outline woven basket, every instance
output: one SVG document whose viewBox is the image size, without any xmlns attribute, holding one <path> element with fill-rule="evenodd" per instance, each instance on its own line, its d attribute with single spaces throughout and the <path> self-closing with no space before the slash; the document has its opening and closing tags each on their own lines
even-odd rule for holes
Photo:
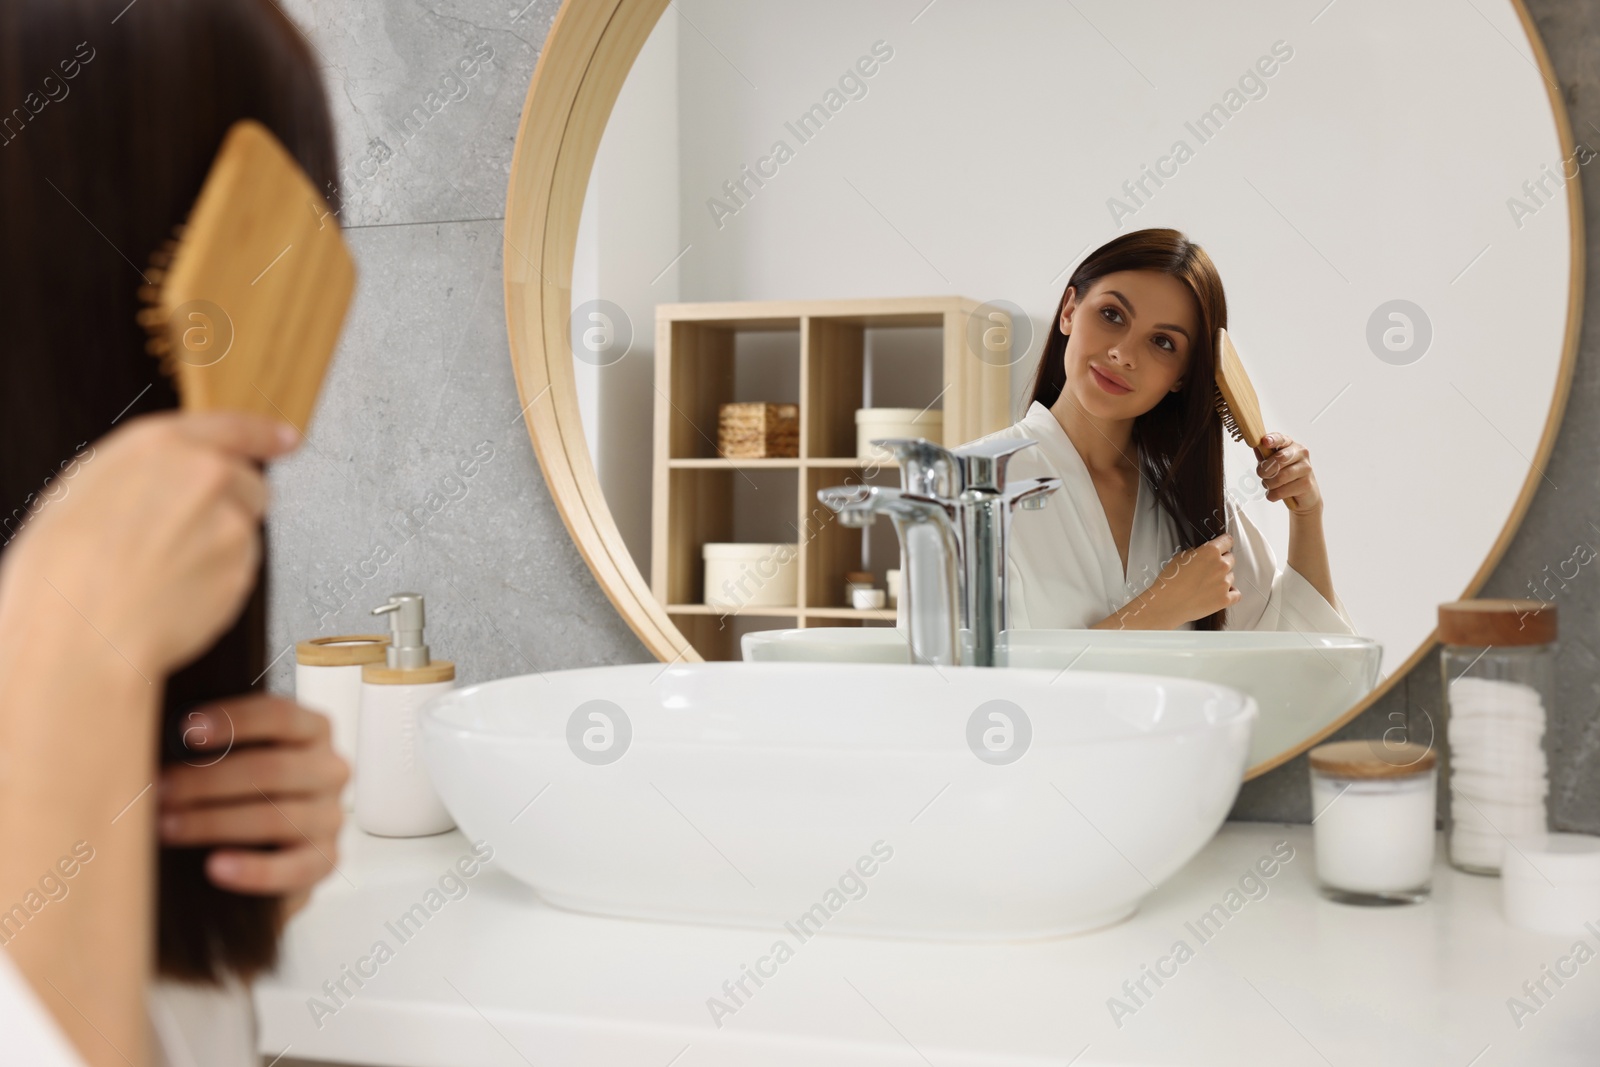
<svg viewBox="0 0 1600 1067">
<path fill-rule="evenodd" d="M 797 458 L 799 454 L 798 404 L 730 403 L 719 406 L 718 433 L 718 451 L 723 457 L 733 459 L 778 458 Z"/>
</svg>

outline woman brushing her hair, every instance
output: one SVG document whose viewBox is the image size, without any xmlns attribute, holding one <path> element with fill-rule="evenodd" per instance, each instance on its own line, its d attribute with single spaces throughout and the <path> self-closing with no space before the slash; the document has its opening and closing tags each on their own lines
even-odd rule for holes
<svg viewBox="0 0 1600 1067">
<path fill-rule="evenodd" d="M 247 981 L 274 963 L 282 923 L 333 865 L 346 767 L 331 749 L 325 718 L 259 689 L 267 664 L 261 530 L 267 490 L 259 466 L 293 447 L 294 429 L 243 415 L 173 413 L 178 397 L 149 354 L 137 316 L 147 260 L 187 216 L 228 128 L 247 116 L 270 128 L 320 189 L 332 189 L 336 154 L 320 74 L 306 43 L 272 0 L 57 0 L 0 5 L 0 100 L 23 105 L 6 117 L 0 151 L 0 283 L 8 295 L 7 337 L 0 359 L 0 855 L 0 1062 L 257 1067 Z"/>
<path fill-rule="evenodd" d="M 1012 477 L 1055 476 L 1064 483 L 1044 510 L 1014 516 L 1010 546 L 1010 623 L 1014 628 L 1245 629 L 1351 633 L 1355 632 L 1334 591 L 1322 527 L 1323 503 L 1307 449 L 1281 433 L 1267 434 L 1257 471 L 1269 501 L 1283 501 L 1290 514 L 1288 565 L 1280 571 L 1260 530 L 1224 496 L 1223 427 L 1215 406 L 1215 331 L 1228 323 L 1222 280 L 1206 251 L 1174 229 L 1146 229 L 1123 235 L 1098 248 L 1076 268 L 1063 295 L 1031 389 L 1031 403 L 1022 421 L 994 436 L 1037 442 L 1011 460 Z"/>
</svg>

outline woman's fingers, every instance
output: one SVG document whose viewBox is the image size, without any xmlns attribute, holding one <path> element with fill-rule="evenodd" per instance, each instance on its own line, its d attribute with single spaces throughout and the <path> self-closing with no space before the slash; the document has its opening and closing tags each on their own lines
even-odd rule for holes
<svg viewBox="0 0 1600 1067">
<path fill-rule="evenodd" d="M 1313 492 L 1313 481 L 1307 477 L 1295 480 L 1274 488 L 1267 493 L 1267 500 L 1272 501 L 1301 497 Z"/>
<path fill-rule="evenodd" d="M 1295 442 L 1283 433 L 1271 432 L 1264 435 L 1258 447 L 1258 455 L 1264 460 L 1285 448 L 1293 446 Z"/>
<path fill-rule="evenodd" d="M 342 818 L 338 809 L 321 802 L 283 798 L 272 800 L 258 795 L 258 800 L 190 807 L 162 812 L 158 826 L 163 845 L 178 847 L 225 845 L 296 844 L 307 840 L 322 841 L 336 837 Z"/>
<path fill-rule="evenodd" d="M 1285 440 L 1282 446 L 1273 450 L 1267 455 L 1261 458 L 1257 470 L 1260 475 L 1267 476 L 1284 467 L 1308 457 L 1304 447 L 1292 441 Z"/>
<path fill-rule="evenodd" d="M 1287 495 L 1282 491 L 1290 485 L 1308 483 L 1314 476 L 1310 463 L 1302 461 L 1286 467 L 1269 478 L 1263 478 L 1262 483 L 1270 499 Z"/>
<path fill-rule="evenodd" d="M 197 804 L 260 798 L 262 794 L 272 797 L 338 792 L 348 778 L 348 766 L 329 749 L 290 745 L 259 745 L 232 749 L 215 762 L 191 764 L 175 763 L 163 769 L 161 781 L 161 805 L 167 809 Z"/>
<path fill-rule="evenodd" d="M 212 411 L 208 412 L 187 412 L 174 416 L 181 432 L 192 440 L 243 458 L 268 460 L 293 450 L 300 442 L 301 436 L 297 429 L 286 422 L 254 414 L 231 411 Z"/>
<path fill-rule="evenodd" d="M 215 752 L 234 745 L 273 741 L 297 744 L 310 744 L 328 739 L 330 729 L 327 717 L 302 706 L 291 699 L 269 694 L 248 694 L 240 697 L 214 702 L 190 712 L 184 717 L 184 739 L 187 746 L 198 752 Z"/>
<path fill-rule="evenodd" d="M 1281 469 L 1271 476 L 1262 479 L 1263 486 L 1270 491 L 1293 482 L 1307 479 L 1313 474 L 1310 464 L 1302 461 Z"/>
<path fill-rule="evenodd" d="M 269 490 L 265 477 L 252 463 L 237 461 L 232 464 L 231 476 L 224 491 L 226 497 L 231 500 L 254 522 L 259 522 L 266 512 L 269 499 Z"/>
<path fill-rule="evenodd" d="M 208 875 L 216 885 L 242 893 L 301 896 L 332 870 L 336 837 L 343 820 L 338 797 L 350 774 L 347 764 L 332 751 L 328 719 L 286 698 L 260 693 L 209 703 L 187 714 L 184 724 L 184 742 L 198 756 L 194 762 L 168 765 L 161 774 L 160 827 L 162 844 L 175 847 L 217 847 L 207 861 Z M 279 846 L 265 852 L 249 846 Z"/>
<path fill-rule="evenodd" d="M 270 852 L 218 849 L 207 858 L 206 867 L 208 877 L 216 886 L 236 892 L 255 895 L 279 895 L 299 891 L 319 881 L 334 869 L 336 857 L 332 840 L 319 845 L 308 842 Z"/>
</svg>

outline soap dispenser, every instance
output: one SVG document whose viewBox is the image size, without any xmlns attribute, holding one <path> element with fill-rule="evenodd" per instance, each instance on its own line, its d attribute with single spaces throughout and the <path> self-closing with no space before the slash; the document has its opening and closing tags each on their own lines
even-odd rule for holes
<svg viewBox="0 0 1600 1067">
<path fill-rule="evenodd" d="M 362 688 L 357 747 L 355 821 L 362 830 L 380 836 L 407 837 L 437 834 L 451 829 L 455 823 L 436 793 L 421 755 L 419 709 L 430 699 L 453 688 L 456 671 L 453 662 L 432 660 L 424 636 L 424 597 L 413 592 L 391 595 L 388 603 L 373 610 L 372 615 L 389 615 L 391 638 L 384 663 L 369 663 L 362 666 Z"/>
</svg>

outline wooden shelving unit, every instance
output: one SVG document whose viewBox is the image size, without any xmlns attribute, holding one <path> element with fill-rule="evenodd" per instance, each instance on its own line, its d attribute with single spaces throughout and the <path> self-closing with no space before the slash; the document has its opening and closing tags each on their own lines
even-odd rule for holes
<svg viewBox="0 0 1600 1067">
<path fill-rule="evenodd" d="M 969 322 L 980 302 L 957 297 L 863 300 L 674 304 L 657 307 L 652 540 L 652 592 L 690 642 L 706 659 L 738 659 L 738 634 L 749 629 L 894 623 L 893 610 L 858 611 L 843 604 L 844 573 L 861 568 L 861 531 L 842 527 L 816 497 L 819 489 L 849 482 L 898 485 L 898 468 L 857 458 L 855 415 L 865 396 L 867 331 L 937 327 L 940 339 L 927 353 L 935 371 L 924 404 L 943 410 L 944 443 L 961 443 L 1010 424 L 1008 359 L 978 358 L 968 347 Z M 768 510 L 759 518 L 788 532 L 765 540 L 798 542 L 798 603 L 789 608 L 751 607 L 732 613 L 703 604 L 702 544 L 735 540 L 741 486 L 776 489 L 776 495 L 744 492 L 766 510 L 776 506 L 788 512 L 780 516 Z M 797 400 L 800 406 L 799 458 L 726 460 L 716 453 L 718 406 L 738 400 Z M 798 352 L 761 369 L 767 381 L 779 380 L 789 395 L 741 396 L 737 354 L 741 334 L 793 335 L 792 350 L 784 337 L 767 337 L 765 348 Z"/>
</svg>

